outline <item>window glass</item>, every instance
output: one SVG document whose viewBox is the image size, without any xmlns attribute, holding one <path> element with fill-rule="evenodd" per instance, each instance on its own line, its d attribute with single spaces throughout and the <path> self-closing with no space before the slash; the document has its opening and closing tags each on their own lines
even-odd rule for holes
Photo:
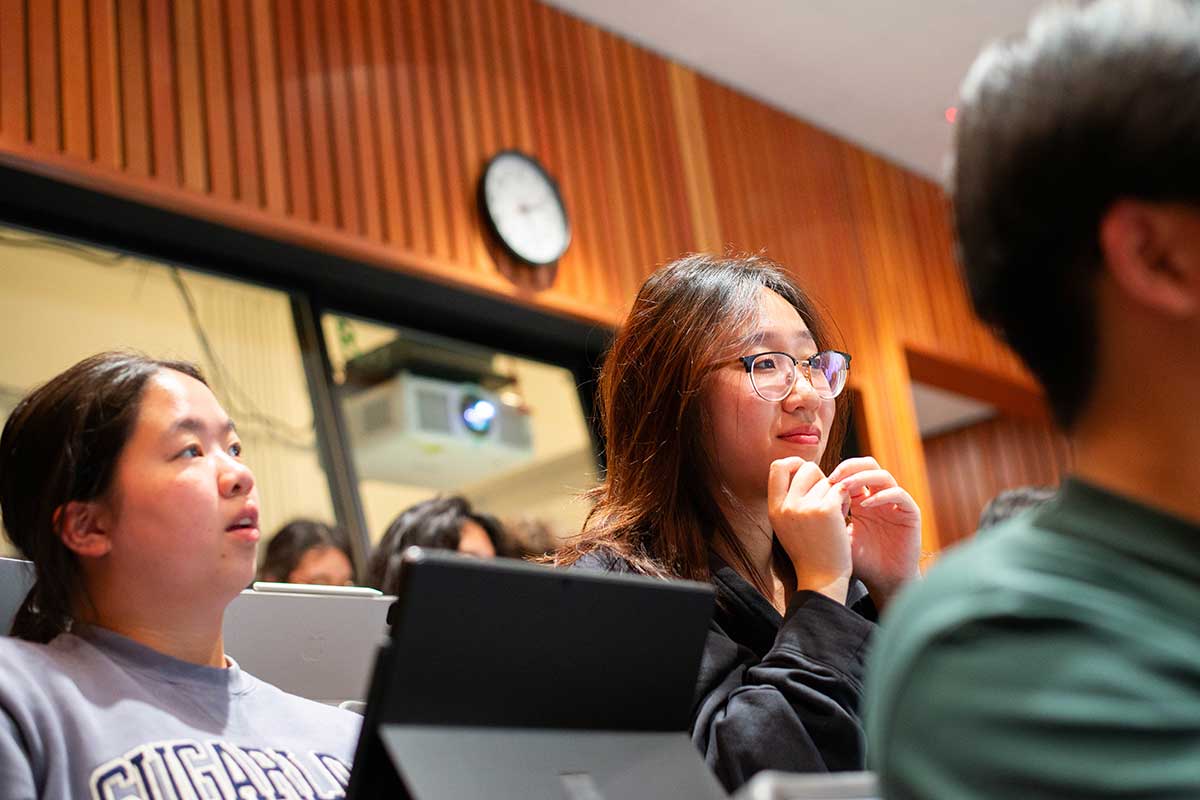
<svg viewBox="0 0 1200 800">
<path fill-rule="evenodd" d="M 367 525 L 373 543 L 379 540 L 396 515 L 414 504 L 437 496 L 462 495 L 475 511 L 496 516 L 527 553 L 542 551 L 579 532 L 589 505 L 579 496 L 597 481 L 596 458 L 575 380 L 570 370 L 446 338 L 342 315 L 326 314 L 322 320 L 339 399 L 349 432 Z"/>
<path fill-rule="evenodd" d="M 261 496 L 264 539 L 293 517 L 308 517 L 332 523 L 334 517 L 326 478 L 318 459 L 312 409 L 295 330 L 289 296 L 283 292 L 75 243 L 69 240 L 0 227 L 0 341 L 0 417 L 5 419 L 22 395 L 82 358 L 106 349 L 131 348 L 153 357 L 191 360 L 199 365 L 220 401 L 238 425 L 246 459 L 254 471 Z M 11 544 L 4 540 L 5 554 L 12 554 Z"/>
</svg>

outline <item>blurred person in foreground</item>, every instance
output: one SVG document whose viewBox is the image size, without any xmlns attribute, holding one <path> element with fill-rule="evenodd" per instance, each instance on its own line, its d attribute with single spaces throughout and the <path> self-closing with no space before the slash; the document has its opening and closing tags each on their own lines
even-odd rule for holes
<svg viewBox="0 0 1200 800">
<path fill-rule="evenodd" d="M 1200 798 L 1200 502 L 1195 467 L 1200 449 L 1200 213 L 1200 6 L 1171 0 L 1104 0 L 1081 8 L 1056 6 L 1037 14 L 1023 38 L 985 48 L 965 79 L 956 130 L 952 199 L 961 256 L 975 308 L 1007 341 L 1039 380 L 1074 449 L 1075 467 L 1056 498 L 1032 513 L 1017 516 L 947 556 L 886 615 L 869 667 L 867 703 L 869 757 L 887 797 Z"/>
</svg>

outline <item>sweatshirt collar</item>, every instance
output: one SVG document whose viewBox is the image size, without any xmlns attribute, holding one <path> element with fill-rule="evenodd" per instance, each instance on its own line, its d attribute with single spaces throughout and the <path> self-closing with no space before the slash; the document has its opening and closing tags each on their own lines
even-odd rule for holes
<svg viewBox="0 0 1200 800">
<path fill-rule="evenodd" d="M 1200 580 L 1200 526 L 1131 498 L 1072 477 L 1065 480 L 1056 499 L 1034 512 L 1033 523 L 1039 527 L 1062 530 L 1077 538 L 1094 542 L 1120 553 L 1126 558 L 1193 580 Z"/>
<path fill-rule="evenodd" d="M 241 694 L 251 689 L 248 677 L 233 659 L 225 656 L 230 665 L 225 668 L 217 668 L 181 660 L 155 650 L 132 639 L 105 628 L 76 622 L 72 627 L 71 634 L 94 646 L 120 665 L 129 670 L 159 681 L 171 684 L 186 684 L 227 693 Z"/>
</svg>

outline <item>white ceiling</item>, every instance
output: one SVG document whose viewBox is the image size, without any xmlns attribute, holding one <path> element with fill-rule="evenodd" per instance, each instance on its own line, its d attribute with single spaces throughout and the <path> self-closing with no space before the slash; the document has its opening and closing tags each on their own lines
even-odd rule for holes
<svg viewBox="0 0 1200 800">
<path fill-rule="evenodd" d="M 829 130 L 935 180 L 941 179 L 951 128 L 944 117 L 946 108 L 955 102 L 958 84 L 984 42 L 1023 30 L 1031 11 L 1044 0 L 543 0 L 578 17 L 582 17 L 779 108 Z"/>
</svg>

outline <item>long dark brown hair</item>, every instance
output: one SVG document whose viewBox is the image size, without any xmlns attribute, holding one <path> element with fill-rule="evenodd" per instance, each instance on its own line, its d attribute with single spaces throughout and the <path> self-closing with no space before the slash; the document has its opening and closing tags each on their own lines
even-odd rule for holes
<svg viewBox="0 0 1200 800">
<path fill-rule="evenodd" d="M 78 604 L 85 599 L 79 559 L 62 541 L 59 510 L 71 501 L 88 501 L 104 498 L 110 491 L 118 459 L 135 427 L 146 382 L 162 369 L 173 370 L 205 382 L 198 368 L 189 362 L 155 360 L 134 352 L 103 352 L 78 362 L 23 398 L 8 419 L 0 436 L 0 511 L 8 538 L 35 567 L 35 583 L 14 620 L 11 635 L 32 641 L 47 642 L 68 629 Z"/>
<path fill-rule="evenodd" d="M 689 255 L 661 267 L 645 281 L 604 362 L 599 378 L 597 407 L 605 443 L 606 473 L 603 483 L 590 493 L 594 504 L 579 537 L 552 557 L 554 563 L 568 566 L 589 553 L 623 558 L 635 572 L 665 578 L 710 579 L 710 550 L 717 545 L 765 596 L 771 596 L 770 577 L 758 574 L 720 506 L 718 494 L 735 508 L 739 505 L 728 488 L 718 482 L 711 422 L 701 398 L 709 378 L 722 365 L 743 354 L 744 335 L 759 318 L 761 288 L 773 290 L 798 311 L 820 350 L 834 346 L 828 328 L 813 302 L 780 264 L 760 255 L 736 257 Z M 833 425 L 821 465 L 826 474 L 837 462 L 845 431 L 846 401 L 844 394 L 838 400 Z M 775 570 L 791 572 L 791 565 L 776 540 Z"/>
</svg>

